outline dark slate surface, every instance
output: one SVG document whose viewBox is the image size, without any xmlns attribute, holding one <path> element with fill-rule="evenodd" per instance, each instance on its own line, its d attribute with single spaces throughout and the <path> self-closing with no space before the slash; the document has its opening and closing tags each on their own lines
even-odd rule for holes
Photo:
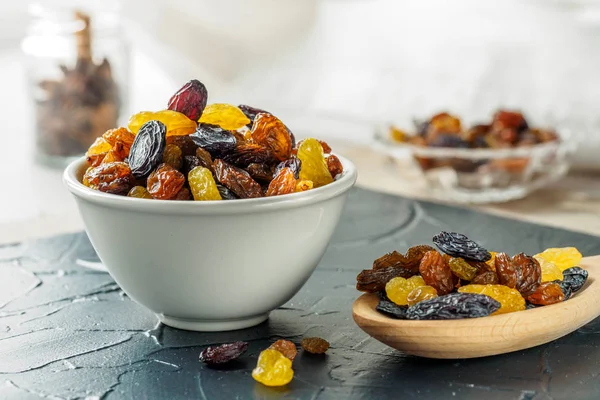
<svg viewBox="0 0 600 400">
<path fill-rule="evenodd" d="M 317 399 L 433 398 L 438 399 L 600 399 L 600 318 L 574 333 L 550 344 L 506 355 L 470 360 L 440 361 L 406 356 L 371 339 L 353 324 L 350 306 L 359 293 L 354 290 L 355 275 L 382 253 L 429 241 L 439 230 L 457 230 L 475 238 L 492 250 L 536 252 L 545 247 L 575 245 L 586 255 L 600 254 L 600 238 L 503 219 L 460 209 L 357 190 L 352 193 L 342 221 L 329 249 L 313 276 L 299 294 L 286 305 L 272 313 L 269 321 L 251 329 L 222 333 L 199 333 L 180 331 L 160 325 L 154 316 L 128 299 L 107 274 L 87 269 L 78 264 L 78 260 L 95 260 L 95 254 L 85 234 L 66 235 L 0 248 L 0 399 L 73 399 L 77 398 L 136 399 L 273 399 L 284 398 Z M 278 338 L 288 338 L 298 343 L 304 335 L 321 336 L 330 340 L 332 347 L 325 358 L 300 354 L 294 362 L 295 376 L 291 384 L 282 389 L 271 389 L 254 382 L 250 374 L 259 352 Z M 236 340 L 250 341 L 249 351 L 236 363 L 226 368 L 210 369 L 197 361 L 203 346 Z"/>
</svg>

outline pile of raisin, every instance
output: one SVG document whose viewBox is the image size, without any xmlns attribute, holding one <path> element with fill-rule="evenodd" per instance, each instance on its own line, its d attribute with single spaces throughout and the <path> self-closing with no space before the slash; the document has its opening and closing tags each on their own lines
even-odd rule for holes
<svg viewBox="0 0 600 400">
<path fill-rule="evenodd" d="M 379 293 L 380 301 L 376 308 L 380 312 L 395 319 L 449 319 L 474 318 L 513 312 L 557 303 L 567 300 L 584 286 L 588 276 L 587 271 L 578 266 L 583 256 L 575 247 L 551 248 L 533 256 L 520 253 L 513 256 L 500 252 L 490 252 L 464 235 L 453 232 L 442 232 L 432 238 L 440 252 L 427 245 L 420 245 L 409 248 L 405 254 L 394 251 L 375 260 L 371 269 L 363 270 L 357 277 L 356 289 L 369 293 Z"/>
<path fill-rule="evenodd" d="M 552 130 L 531 127 L 521 112 L 505 110 L 499 110 L 493 116 L 491 120 L 486 123 L 465 127 L 458 117 L 445 112 L 434 115 L 429 120 L 415 123 L 415 132 L 409 133 L 394 126 L 390 127 L 389 135 L 393 141 L 411 144 L 418 146 L 439 148 L 474 149 L 501 149 L 532 146 L 544 143 L 560 141 L 558 134 Z M 520 173 L 528 164 L 528 158 L 516 158 L 508 160 L 492 160 L 488 162 L 484 162 L 447 158 L 416 157 L 416 161 L 425 170 L 450 166 L 461 172 L 469 172 L 479 169 L 500 169 L 512 173 Z"/>
<path fill-rule="evenodd" d="M 132 115 L 127 126 L 107 131 L 92 144 L 86 154 L 89 166 L 82 180 L 83 184 L 93 189 L 113 194 L 146 199 L 171 200 L 231 200 L 275 196 L 311 190 L 331 183 L 343 173 L 343 166 L 325 142 L 310 138 L 297 143 L 293 134 L 283 122 L 267 111 L 244 105 L 237 106 L 220 103 L 207 104 L 208 94 L 205 86 L 199 80 L 190 80 L 171 97 L 165 110 L 154 112 L 144 111 Z"/>
</svg>

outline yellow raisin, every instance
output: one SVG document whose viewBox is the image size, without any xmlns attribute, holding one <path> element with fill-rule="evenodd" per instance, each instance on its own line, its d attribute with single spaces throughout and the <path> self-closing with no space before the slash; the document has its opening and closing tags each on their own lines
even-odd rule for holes
<svg viewBox="0 0 600 400">
<path fill-rule="evenodd" d="M 129 197 L 142 198 L 149 199 L 153 199 L 153 198 L 144 186 L 135 186 L 128 192 L 127 196 Z"/>
<path fill-rule="evenodd" d="M 295 191 L 297 192 L 300 192 L 310 190 L 313 188 L 313 182 L 309 180 L 299 180 L 297 184 L 296 183 L 296 187 Z"/>
<path fill-rule="evenodd" d="M 390 135 L 393 140 L 397 142 L 405 142 L 407 138 L 407 134 L 403 131 L 394 126 L 390 127 Z"/>
<path fill-rule="evenodd" d="M 554 263 L 547 261 L 543 258 L 538 256 L 533 257 L 539 262 L 541 269 L 542 275 L 541 282 L 549 282 L 557 280 L 563 280 L 563 274 L 561 270 Z"/>
<path fill-rule="evenodd" d="M 135 134 L 137 134 L 142 125 L 151 120 L 156 120 L 161 122 L 167 127 L 167 136 L 187 135 L 195 131 L 197 126 L 196 122 L 190 119 L 183 114 L 175 111 L 166 110 L 155 112 L 150 112 L 146 111 L 137 113 L 132 115 L 129 120 L 128 125 L 129 130 Z"/>
<path fill-rule="evenodd" d="M 207 105 L 198 122 L 210 124 L 217 125 L 226 130 L 236 130 L 243 127 L 251 122 L 241 110 L 237 107 L 229 104 L 219 103 Z"/>
<path fill-rule="evenodd" d="M 487 262 L 486 260 L 486 264 L 490 266 L 494 271 L 495 269 L 495 259 L 498 252 L 496 252 L 490 251 L 491 257 Z"/>
<path fill-rule="evenodd" d="M 554 263 L 558 268 L 562 271 L 580 264 L 582 258 L 582 254 L 574 247 L 566 247 L 564 248 L 550 248 L 534 256 L 536 259 L 541 258 L 548 262 Z"/>
<path fill-rule="evenodd" d="M 291 360 L 278 351 L 273 349 L 266 349 L 261 352 L 258 359 L 256 367 L 252 370 L 252 377 L 257 381 L 267 386 L 283 386 L 287 384 L 292 380 L 294 373 Z"/>
<path fill-rule="evenodd" d="M 503 285 L 490 284 L 486 285 L 470 284 L 459 288 L 458 291 L 462 293 L 473 293 L 486 295 L 501 303 L 501 307 L 499 310 L 492 314 L 493 315 L 525 310 L 526 306 L 525 300 L 521 294 L 516 290 Z"/>
<path fill-rule="evenodd" d="M 470 281 L 476 276 L 478 272 L 478 268 L 474 267 L 465 261 L 463 258 L 458 257 L 456 258 L 450 258 L 448 264 L 454 275 L 461 279 L 465 280 Z"/>
<path fill-rule="evenodd" d="M 433 299 L 433 298 L 437 297 L 437 292 L 435 288 L 431 286 L 426 285 L 426 286 L 417 287 L 410 292 L 407 297 L 407 301 L 409 306 L 411 306 L 425 300 Z"/>
<path fill-rule="evenodd" d="M 333 180 L 326 163 L 322 146 L 315 138 L 310 138 L 302 141 L 298 149 L 297 156 L 301 161 L 301 167 L 299 177 L 302 180 L 312 180 L 314 187 L 318 187 L 326 185 L 334 181 Z"/>
<path fill-rule="evenodd" d="M 425 282 L 421 276 L 417 275 L 407 279 L 402 277 L 396 277 L 387 282 L 385 289 L 387 297 L 396 304 L 401 306 L 408 305 L 408 296 L 412 290 L 419 287 L 426 286 Z"/>
<path fill-rule="evenodd" d="M 188 174 L 188 181 L 194 200 L 200 201 L 203 200 L 222 200 L 222 199 L 213 176 L 209 169 L 200 166 L 192 169 Z"/>
</svg>

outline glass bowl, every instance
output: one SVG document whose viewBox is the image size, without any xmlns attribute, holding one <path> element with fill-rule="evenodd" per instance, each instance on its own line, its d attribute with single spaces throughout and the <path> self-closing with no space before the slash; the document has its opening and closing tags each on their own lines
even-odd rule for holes
<svg viewBox="0 0 600 400">
<path fill-rule="evenodd" d="M 486 203 L 503 202 L 523 198 L 533 191 L 549 184 L 564 176 L 568 172 L 569 166 L 568 157 L 576 147 L 571 135 L 562 131 L 560 141 L 543 143 L 524 147 L 493 149 L 478 149 L 439 147 L 427 147 L 398 142 L 391 139 L 388 125 L 377 128 L 375 136 L 374 145 L 375 150 L 385 153 L 395 159 L 410 159 L 421 172 L 432 194 L 441 200 L 463 203 Z"/>
</svg>

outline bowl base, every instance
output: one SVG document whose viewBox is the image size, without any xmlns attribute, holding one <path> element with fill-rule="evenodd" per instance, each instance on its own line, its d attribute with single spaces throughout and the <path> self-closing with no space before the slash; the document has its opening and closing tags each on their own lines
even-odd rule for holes
<svg viewBox="0 0 600 400">
<path fill-rule="evenodd" d="M 157 316 L 162 323 L 171 327 L 184 330 L 205 332 L 226 331 L 242 329 L 257 325 L 268 319 L 269 313 L 262 314 L 245 318 L 234 319 L 216 320 L 188 319 L 172 317 L 161 314 L 157 314 Z"/>
</svg>

